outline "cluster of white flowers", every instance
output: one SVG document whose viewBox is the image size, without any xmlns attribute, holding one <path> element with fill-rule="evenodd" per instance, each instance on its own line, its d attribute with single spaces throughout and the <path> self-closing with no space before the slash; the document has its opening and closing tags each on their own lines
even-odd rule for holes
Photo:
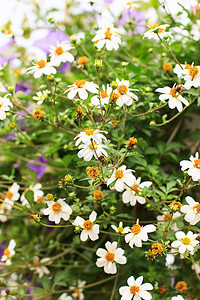
<svg viewBox="0 0 200 300">
<path fill-rule="evenodd" d="M 0 97 L 0 120 L 5 120 L 6 118 L 6 112 L 10 110 L 13 106 L 13 105 L 10 100 L 10 99 L 7 98 L 9 94 L 5 95 L 4 97 Z"/>
</svg>

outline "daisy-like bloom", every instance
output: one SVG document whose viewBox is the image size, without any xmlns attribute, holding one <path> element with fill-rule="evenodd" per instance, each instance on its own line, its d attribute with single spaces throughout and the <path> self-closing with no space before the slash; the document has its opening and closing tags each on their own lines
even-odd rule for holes
<svg viewBox="0 0 200 300">
<path fill-rule="evenodd" d="M 138 100 L 138 98 L 135 94 L 131 92 L 131 90 L 138 91 L 137 89 L 129 89 L 129 86 L 130 84 L 128 80 L 122 80 L 120 81 L 117 77 L 116 82 L 118 86 L 113 92 L 114 95 L 116 100 L 116 104 L 120 107 L 122 107 L 125 103 L 125 105 L 129 106 L 133 103 L 134 99 L 137 100 Z"/>
<path fill-rule="evenodd" d="M 86 129 L 78 134 L 74 139 L 76 140 L 75 145 L 78 146 L 82 141 L 85 144 L 90 144 L 91 142 L 91 140 L 96 142 L 97 144 L 101 144 L 103 140 L 107 140 L 107 138 L 101 133 L 109 133 L 106 131 L 102 131 L 98 129 L 86 128 L 88 129 Z"/>
<path fill-rule="evenodd" d="M 7 216 L 3 213 L 5 213 L 5 208 L 3 204 L 3 203 L 0 202 L 0 222 L 6 222 L 7 220 Z"/>
<path fill-rule="evenodd" d="M 51 61 L 52 65 L 59 66 L 61 63 L 70 62 L 70 63 L 74 61 L 74 56 L 68 51 L 70 50 L 74 48 L 74 47 L 71 46 L 71 44 L 66 42 L 60 43 L 57 40 L 57 45 L 55 46 L 50 46 L 50 52 L 49 57 L 50 55 L 50 63 Z"/>
<path fill-rule="evenodd" d="M 117 271 L 116 262 L 120 264 L 126 264 L 127 259 L 126 258 L 124 255 L 124 250 L 121 248 L 117 248 L 117 242 L 112 242 L 112 243 L 108 241 L 105 245 L 106 250 L 102 248 L 98 248 L 96 254 L 101 258 L 98 258 L 96 263 L 97 267 L 104 267 L 104 272 L 108 274 L 113 274 L 117 273 Z"/>
<path fill-rule="evenodd" d="M 44 91 L 40 91 L 35 94 L 37 95 L 33 97 L 33 100 L 36 100 L 38 105 L 41 105 L 43 102 L 48 96 L 48 94 L 51 92 L 48 90 L 42 90 Z"/>
<path fill-rule="evenodd" d="M 180 295 L 179 295 L 172 297 L 171 300 L 184 300 L 184 298 Z"/>
<path fill-rule="evenodd" d="M 43 198 L 44 192 L 41 190 L 42 186 L 40 183 L 38 183 L 34 185 L 33 184 L 29 185 L 31 186 L 25 190 L 21 196 L 20 200 L 21 200 L 23 206 L 25 206 L 30 207 L 30 206 L 26 198 L 26 195 L 25 195 L 28 190 L 34 191 L 33 192 L 34 198 L 34 202 L 35 202 L 39 203 L 44 201 L 44 196 Z"/>
<path fill-rule="evenodd" d="M 142 247 L 142 241 L 145 241 L 145 243 L 148 239 L 148 233 L 154 232 L 156 231 L 156 227 L 153 225 L 152 224 L 144 226 L 139 225 L 139 220 L 137 220 L 136 224 L 135 224 L 130 228 L 129 229 L 129 233 L 125 237 L 125 242 L 128 243 L 131 248 L 133 248 L 134 244 L 137 247 Z"/>
<path fill-rule="evenodd" d="M 200 20 L 197 20 L 195 24 L 192 25 L 191 33 L 193 37 L 194 40 L 199 41 L 200 37 Z"/>
<path fill-rule="evenodd" d="M 92 42 L 94 42 L 97 48 L 100 49 L 104 47 L 105 44 L 106 49 L 109 51 L 114 50 L 112 49 L 116 50 L 119 48 L 119 44 L 121 44 L 121 39 L 117 28 L 115 28 L 112 26 L 104 28 L 98 30 L 96 33 L 95 37 L 92 40 Z"/>
<path fill-rule="evenodd" d="M 6 118 L 6 112 L 10 110 L 13 106 L 13 104 L 9 101 L 11 100 L 6 97 L 9 95 L 7 95 L 3 97 L 0 97 L 0 120 L 5 120 Z"/>
<path fill-rule="evenodd" d="M 167 208 L 164 208 L 162 209 L 163 213 L 162 215 L 158 215 L 157 218 L 157 222 L 158 220 L 157 224 L 159 225 L 163 225 L 162 226 L 167 222 L 169 222 L 169 220 L 173 221 L 173 224 L 170 226 L 173 231 L 177 231 L 179 230 L 175 222 L 174 221 L 181 216 L 180 212 L 176 212 L 172 214 L 173 213 L 169 212 Z"/>
<path fill-rule="evenodd" d="M 127 227 L 123 228 L 123 222 L 120 222 L 118 227 L 115 225 L 111 225 L 112 229 L 116 231 L 115 232 L 122 234 L 128 233 L 129 231 L 129 227 Z"/>
<path fill-rule="evenodd" d="M 188 196 L 185 199 L 188 204 L 189 205 L 183 205 L 181 208 L 181 212 L 185 213 L 186 214 L 184 218 L 186 221 L 190 223 L 190 225 L 194 225 L 200 221 L 200 203 L 195 201 L 192 197 Z"/>
<path fill-rule="evenodd" d="M 69 288 L 74 290 L 72 294 L 73 299 L 82 300 L 84 300 L 85 296 L 84 298 L 83 289 L 82 287 L 86 284 L 86 281 L 84 281 L 78 280 L 77 288 L 74 289 L 74 287 L 71 287 Z"/>
<path fill-rule="evenodd" d="M 101 144 L 97 144 L 97 142 L 95 141 L 93 141 L 89 144 L 81 144 L 79 147 L 79 149 L 81 149 L 78 153 L 78 157 L 81 158 L 83 157 L 85 161 L 90 161 L 94 155 L 97 160 L 101 155 L 108 156 L 108 154 L 104 148 L 108 149 L 109 148 L 105 145 Z"/>
<path fill-rule="evenodd" d="M 38 257 L 35 257 L 33 263 L 32 267 L 30 267 L 30 270 L 35 271 L 39 276 L 39 278 L 42 278 L 44 274 L 49 275 L 50 273 L 50 272 L 46 266 L 44 265 L 49 263 L 49 258 L 44 258 L 40 260 L 39 259 Z"/>
<path fill-rule="evenodd" d="M 20 187 L 16 182 L 14 182 L 11 187 L 10 187 L 6 193 L 4 201 L 4 205 L 9 211 L 12 207 L 13 203 L 19 199 L 20 195 L 18 192 Z"/>
<path fill-rule="evenodd" d="M 43 211 L 44 215 L 49 215 L 49 220 L 54 222 L 57 224 L 60 222 L 61 218 L 65 220 L 66 221 L 68 220 L 72 212 L 72 210 L 70 206 L 63 201 L 66 199 L 60 199 L 55 202 L 53 201 L 49 201 L 47 202 L 48 208 L 44 209 Z"/>
<path fill-rule="evenodd" d="M 32 73 L 34 73 L 34 78 L 38 78 L 42 76 L 43 74 L 48 75 L 52 74 L 56 74 L 57 71 L 56 70 L 53 66 L 51 62 L 47 62 L 43 59 L 35 63 L 34 64 L 33 62 L 34 66 L 30 67 L 26 70 L 27 72 L 27 74 Z"/>
<path fill-rule="evenodd" d="M 180 254 L 184 254 L 184 253 L 188 252 L 193 255 L 194 253 L 194 247 L 198 246 L 199 241 L 195 238 L 199 235 L 192 232 L 190 230 L 187 234 L 187 236 L 183 231 L 179 231 L 175 233 L 175 235 L 177 239 L 176 241 L 172 242 L 171 246 L 174 248 L 178 249 L 178 250 Z"/>
<path fill-rule="evenodd" d="M 165 36 L 169 36 L 171 37 L 170 33 L 168 32 L 166 32 L 166 28 L 170 26 L 171 25 L 166 24 L 158 26 L 158 24 L 156 23 L 150 26 L 147 26 L 151 29 L 149 30 L 148 31 L 144 33 L 144 37 L 147 37 L 148 39 L 155 38 L 157 37 L 157 33 L 161 39 L 165 37 Z"/>
<path fill-rule="evenodd" d="M 74 222 L 73 223 L 74 226 L 79 226 L 83 229 L 80 236 L 81 241 L 85 241 L 89 238 L 88 237 L 93 241 L 97 240 L 99 238 L 98 233 L 99 235 L 99 226 L 98 224 L 94 224 L 95 219 L 96 221 L 97 213 L 94 211 L 93 210 L 89 217 L 89 220 L 86 220 L 78 216 L 76 218 Z"/>
<path fill-rule="evenodd" d="M 122 192 L 126 187 L 127 184 L 130 187 L 135 178 L 135 176 L 131 173 L 135 171 L 134 170 L 128 169 L 126 171 L 126 167 L 127 166 L 123 165 L 117 169 L 114 169 L 114 171 L 112 175 L 107 181 L 107 186 L 114 182 L 115 182 L 114 188 L 119 192 Z"/>
<path fill-rule="evenodd" d="M 68 293 L 64 293 L 60 295 L 58 299 L 59 300 L 72 300 L 74 299 L 70 296 L 66 294 Z"/>
<path fill-rule="evenodd" d="M 190 161 L 186 160 L 184 160 L 180 162 L 181 170 L 184 171 L 187 169 L 189 170 L 187 172 L 189 176 L 192 176 L 192 180 L 194 181 L 198 181 L 200 178 L 200 161 L 199 154 L 200 153 L 196 152 L 195 157 L 192 155 L 189 157 Z"/>
<path fill-rule="evenodd" d="M 12 239 L 9 243 L 8 248 L 4 249 L 4 253 L 2 257 L 1 256 L 1 261 L 4 262 L 8 265 L 12 264 L 11 263 L 11 259 L 14 254 L 15 254 L 15 250 L 14 249 L 16 245 L 16 242 Z"/>
<path fill-rule="evenodd" d="M 100 96 L 96 95 L 91 98 L 91 103 L 96 106 L 100 106 L 101 105 L 103 106 L 109 103 L 110 96 L 112 92 L 112 89 L 108 84 L 106 89 L 105 85 L 102 85 L 102 89 L 99 94 L 99 95 Z"/>
<path fill-rule="evenodd" d="M 88 97 L 88 91 L 94 94 L 97 94 L 98 92 L 98 88 L 99 88 L 97 84 L 93 82 L 89 82 L 84 79 L 78 79 L 80 80 L 76 80 L 74 84 L 68 86 L 68 88 L 64 93 L 68 92 L 68 94 L 67 96 L 70 100 L 75 98 L 75 97 L 78 93 L 79 98 L 83 100 L 86 100 Z"/>
<path fill-rule="evenodd" d="M 192 86 L 196 87 L 196 88 L 200 86 L 200 66 L 195 66 L 193 62 L 192 65 L 187 69 L 185 69 L 185 71 L 183 75 L 183 79 L 186 81 L 184 85 L 185 89 L 189 90 Z"/>
<path fill-rule="evenodd" d="M 127 282 L 128 286 L 124 286 L 120 287 L 119 292 L 122 297 L 121 296 L 121 300 L 129 300 L 133 299 L 134 300 L 138 300 L 143 299 L 148 300 L 152 299 L 152 297 L 150 293 L 146 291 L 150 290 L 154 289 L 153 288 L 152 284 L 148 283 L 146 283 L 142 284 L 143 280 L 143 276 L 141 276 L 136 279 L 132 276 L 130 276 L 127 280 Z"/>
<path fill-rule="evenodd" d="M 155 90 L 156 92 L 163 93 L 163 94 L 159 96 L 159 100 L 164 101 L 168 99 L 169 99 L 168 104 L 169 108 L 173 109 L 176 108 L 179 112 L 182 111 L 183 107 L 182 103 L 187 106 L 189 105 L 189 103 L 186 99 L 182 97 L 180 93 L 181 93 L 182 88 L 180 87 L 175 85 L 171 88 L 167 86 L 163 88 L 159 88 Z"/>
<path fill-rule="evenodd" d="M 174 73 L 177 74 L 177 75 L 179 78 L 183 76 L 184 73 L 185 75 L 185 70 L 190 68 L 191 66 L 190 64 L 184 63 L 186 64 L 181 64 L 181 68 L 179 64 L 176 64 L 174 69 L 173 70 Z"/>
<path fill-rule="evenodd" d="M 141 204 L 145 204 L 146 203 L 146 199 L 143 197 L 138 195 L 138 192 L 144 188 L 145 187 L 149 187 L 153 184 L 149 181 L 145 181 L 142 183 L 141 184 L 141 180 L 140 176 L 137 180 L 134 176 L 134 180 L 132 183 L 130 187 L 125 186 L 126 190 L 126 191 L 123 192 L 122 197 L 122 201 L 125 203 L 130 203 L 131 206 L 135 206 L 137 201 L 138 202 Z"/>
</svg>

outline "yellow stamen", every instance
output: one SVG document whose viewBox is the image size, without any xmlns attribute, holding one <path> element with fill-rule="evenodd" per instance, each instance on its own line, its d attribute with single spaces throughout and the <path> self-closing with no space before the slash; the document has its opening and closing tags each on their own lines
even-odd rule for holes
<svg viewBox="0 0 200 300">
<path fill-rule="evenodd" d="M 105 259 L 109 262 L 114 262 L 115 256 L 115 254 L 108 251 L 105 256 Z"/>
<path fill-rule="evenodd" d="M 194 78 L 194 77 L 198 75 L 199 71 L 199 70 L 197 66 L 191 66 L 193 67 L 189 67 L 189 74 L 192 78 L 193 80 Z"/>
<path fill-rule="evenodd" d="M 112 33 L 110 31 L 110 27 L 108 27 L 105 32 L 104 35 L 106 40 L 107 39 L 111 39 L 112 35 Z"/>
<path fill-rule="evenodd" d="M 61 211 L 62 207 L 62 206 L 59 202 L 55 202 L 52 206 L 52 209 L 54 213 L 59 213 Z"/>
<path fill-rule="evenodd" d="M 195 209 L 197 213 L 200 214 L 200 204 L 196 204 L 193 208 L 194 211 Z"/>
<path fill-rule="evenodd" d="M 136 295 L 140 290 L 141 289 L 137 286 L 131 286 L 130 288 L 130 292 L 132 295 Z"/>
<path fill-rule="evenodd" d="M 107 90 L 106 88 L 104 91 L 103 89 L 100 93 L 100 97 L 102 98 L 104 98 L 108 97 Z"/>
<path fill-rule="evenodd" d="M 191 241 L 188 237 L 186 237 L 181 240 L 184 245 L 188 245 L 192 242 Z"/>
<path fill-rule="evenodd" d="M 194 162 L 194 167 L 196 168 L 200 168 L 200 159 L 195 159 Z"/>
<path fill-rule="evenodd" d="M 93 222 L 89 220 L 88 220 L 84 222 L 83 225 L 84 229 L 88 231 L 92 229 L 93 227 Z"/>
<path fill-rule="evenodd" d="M 118 178 L 116 179 L 121 178 L 123 177 L 124 170 L 123 172 L 123 170 L 119 170 L 115 172 L 115 178 Z"/>
<path fill-rule="evenodd" d="M 13 194 L 9 189 L 6 193 L 6 198 L 11 199 L 13 195 Z"/>
<path fill-rule="evenodd" d="M 86 81 L 87 80 L 81 79 L 80 80 L 76 80 L 75 83 L 75 85 L 78 87 L 76 88 L 81 88 L 85 85 Z"/>
<path fill-rule="evenodd" d="M 135 184 L 131 186 L 131 190 L 137 192 L 139 191 L 138 186 L 139 188 L 139 184 Z"/>
<path fill-rule="evenodd" d="M 141 230 L 141 226 L 138 224 L 136 224 L 132 226 L 131 229 L 131 233 L 138 234 Z"/>
<path fill-rule="evenodd" d="M 91 136 L 89 135 L 93 135 L 93 134 L 95 130 L 95 129 L 88 128 L 83 131 L 87 134 L 85 135 Z"/>
<path fill-rule="evenodd" d="M 120 85 L 117 89 L 119 93 L 123 95 L 124 94 L 128 91 L 128 89 L 126 85 Z"/>
<path fill-rule="evenodd" d="M 8 257 L 10 255 L 10 251 L 7 247 L 4 251 L 4 255 Z"/>
<path fill-rule="evenodd" d="M 37 64 L 39 68 L 44 68 L 46 65 L 46 61 L 42 59 L 42 60 L 39 61 L 35 64 Z"/>
<path fill-rule="evenodd" d="M 55 53 L 58 55 L 64 54 L 62 53 L 64 52 L 62 46 L 61 48 L 60 46 L 56 48 Z"/>
</svg>

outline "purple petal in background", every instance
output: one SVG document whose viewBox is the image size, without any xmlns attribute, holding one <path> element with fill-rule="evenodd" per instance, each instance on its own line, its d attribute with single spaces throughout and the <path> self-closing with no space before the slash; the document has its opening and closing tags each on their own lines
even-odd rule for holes
<svg viewBox="0 0 200 300">
<path fill-rule="evenodd" d="M 37 158 L 39 159 L 34 159 L 28 162 L 27 164 L 27 168 L 31 169 L 35 172 L 37 173 L 37 180 L 41 179 L 46 170 L 46 166 L 47 162 L 45 158 L 40 156 L 40 157 Z"/>
<path fill-rule="evenodd" d="M 118 25 L 119 28 L 124 26 L 129 19 L 133 21 L 133 23 L 136 27 L 134 31 L 130 32 L 130 34 L 140 34 L 144 33 L 145 29 L 145 17 L 143 13 L 142 12 L 133 10 L 125 9 L 119 22 Z"/>
<path fill-rule="evenodd" d="M 0 54 L 4 54 L 6 52 L 10 49 L 10 45 L 11 47 L 15 42 L 14 38 L 12 39 L 6 44 L 0 47 Z"/>
<path fill-rule="evenodd" d="M 9 140 L 10 141 L 14 140 L 14 139 L 16 136 L 16 134 L 8 134 L 4 139 L 5 142 Z"/>
<path fill-rule="evenodd" d="M 16 84 L 15 89 L 15 93 L 19 91 L 23 91 L 26 95 L 30 95 L 28 94 L 32 91 L 31 90 L 28 85 L 29 84 L 24 81 L 19 84 Z"/>
<path fill-rule="evenodd" d="M 61 66 L 62 67 L 58 69 L 58 73 L 65 72 L 70 66 L 70 64 L 69 63 L 65 63 Z"/>
</svg>

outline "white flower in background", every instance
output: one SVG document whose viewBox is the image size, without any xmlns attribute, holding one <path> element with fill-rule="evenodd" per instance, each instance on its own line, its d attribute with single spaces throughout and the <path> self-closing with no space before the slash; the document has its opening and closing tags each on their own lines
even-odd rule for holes
<svg viewBox="0 0 200 300">
<path fill-rule="evenodd" d="M 144 37 L 147 37 L 149 39 L 153 38 L 157 38 L 158 36 L 162 39 L 166 36 L 168 36 L 173 37 L 170 34 L 170 32 L 166 32 L 166 28 L 170 26 L 171 25 L 166 24 L 158 26 L 158 24 L 156 23 L 150 26 L 147 26 L 151 29 L 149 30 L 148 31 L 144 33 Z M 158 35 L 157 34 L 158 32 Z"/>
<path fill-rule="evenodd" d="M 43 102 L 48 96 L 48 94 L 51 92 L 48 90 L 42 90 L 44 91 L 40 91 L 36 93 L 36 96 L 33 96 L 33 100 L 36 100 L 38 105 L 41 105 Z"/>
<path fill-rule="evenodd" d="M 125 103 L 125 105 L 129 106 L 132 104 L 133 104 L 134 99 L 137 100 L 138 100 L 138 98 L 133 92 L 132 94 L 131 90 L 139 91 L 136 89 L 129 89 L 129 86 L 130 84 L 128 80 L 122 80 L 120 81 L 117 77 L 116 81 L 118 85 L 118 86 L 113 92 L 114 95 L 117 95 L 114 97 L 118 100 L 116 100 L 116 104 L 120 107 L 122 107 Z"/>
<path fill-rule="evenodd" d="M 6 97 L 9 95 L 7 95 L 3 97 L 0 97 L 0 120 L 5 120 L 6 118 L 6 112 L 10 110 L 13 106 L 13 104 L 9 101 L 11 100 Z"/>
<path fill-rule="evenodd" d="M 193 264 L 192 267 L 193 271 L 194 269 L 196 273 L 199 274 L 200 274 L 200 259 L 198 262 Z"/>
<path fill-rule="evenodd" d="M 192 24 L 191 33 L 193 37 L 193 38 L 195 41 L 199 41 L 200 39 L 200 20 L 197 20 L 195 24 Z"/>
<path fill-rule="evenodd" d="M 185 70 L 190 68 L 191 66 L 190 64 L 184 63 L 186 64 L 181 64 L 181 68 L 179 64 L 176 64 L 173 70 L 174 73 L 177 74 L 177 75 L 179 78 L 183 76 L 184 73 L 185 75 Z"/>
<path fill-rule="evenodd" d="M 124 255 L 124 250 L 121 248 L 117 248 L 117 242 L 112 242 L 112 243 L 108 241 L 105 245 L 106 250 L 102 248 L 98 248 L 96 254 L 101 258 L 98 258 L 96 263 L 97 267 L 104 267 L 104 272 L 108 274 L 113 274 L 117 273 L 117 270 L 116 263 L 122 264 L 126 264 L 126 258 Z"/>
<path fill-rule="evenodd" d="M 50 263 L 49 258 L 44 258 L 40 260 L 39 259 L 38 257 L 35 257 L 33 263 L 33 264 L 30 268 L 30 270 L 35 271 L 39 276 L 39 278 L 42 278 L 44 274 L 49 275 L 50 273 L 50 272 L 46 266 L 45 265 Z"/>
<path fill-rule="evenodd" d="M 169 99 L 168 104 L 169 108 L 173 109 L 176 108 L 179 112 L 182 111 L 183 107 L 182 103 L 187 106 L 189 105 L 189 103 L 186 99 L 182 97 L 180 93 L 181 93 L 182 88 L 178 86 L 175 85 L 171 88 L 167 86 L 163 88 L 159 88 L 155 90 L 156 92 L 163 93 L 163 94 L 159 96 L 159 100 L 164 101 L 168 99 Z"/>
<path fill-rule="evenodd" d="M 5 207 L 9 210 L 12 209 L 12 205 L 13 205 L 15 200 L 16 202 L 19 199 L 20 195 L 18 192 L 20 187 L 16 182 L 14 182 L 11 187 L 10 187 L 6 193 L 5 198 L 3 203 Z"/>
<path fill-rule="evenodd" d="M 135 171 L 134 170 L 128 169 L 126 171 L 126 167 L 127 166 L 123 165 L 117 169 L 114 169 L 114 171 L 112 175 L 107 181 L 107 186 L 114 182 L 115 182 L 114 187 L 118 192 L 122 192 L 125 189 L 126 185 L 131 186 L 132 182 L 133 182 L 135 177 L 135 176 L 131 173 Z"/>
<path fill-rule="evenodd" d="M 125 5 L 125 9 L 127 9 L 134 10 L 134 9 L 139 7 L 139 4 L 137 3 L 134 2 L 136 1 L 126 1 Z"/>
<path fill-rule="evenodd" d="M 148 239 L 148 233 L 154 232 L 156 231 L 156 227 L 155 226 L 151 224 L 144 226 L 139 225 L 139 220 L 137 220 L 136 224 L 135 224 L 130 228 L 129 229 L 129 233 L 125 237 L 125 242 L 128 243 L 131 248 L 133 248 L 134 244 L 137 247 L 142 247 L 142 241 L 145 241 L 145 243 Z"/>
<path fill-rule="evenodd" d="M 102 85 L 102 90 L 100 91 L 99 95 L 100 96 L 96 95 L 91 98 L 91 103 L 96 106 L 100 106 L 101 105 L 103 106 L 109 103 L 110 96 L 112 92 L 112 89 L 108 84 L 106 89 L 105 85 Z"/>
<path fill-rule="evenodd" d="M 93 241 L 97 240 L 99 237 L 99 226 L 98 224 L 94 224 L 95 219 L 96 221 L 97 213 L 94 211 L 93 210 L 89 217 L 89 220 L 86 220 L 78 216 L 76 218 L 74 222 L 73 223 L 74 226 L 79 226 L 83 229 L 80 236 L 81 241 L 85 241 L 89 238 L 88 237 Z"/>
<path fill-rule="evenodd" d="M 179 295 L 172 297 L 171 300 L 184 300 L 184 298 L 180 295 Z"/>
<path fill-rule="evenodd" d="M 76 288 L 74 290 L 74 287 L 70 287 L 70 289 L 73 289 L 72 297 L 78 300 L 84 300 L 85 296 L 84 298 L 83 289 L 82 287 L 86 284 L 86 281 L 84 281 L 78 280 L 78 283 Z"/>
<path fill-rule="evenodd" d="M 121 296 L 121 300 L 129 300 L 133 299 L 134 300 L 138 300 L 143 299 L 148 300 L 152 299 L 152 297 L 150 293 L 146 291 L 150 290 L 154 289 L 153 288 L 152 284 L 148 283 L 146 283 L 142 284 L 143 280 L 143 276 L 141 276 L 136 279 L 132 276 L 130 276 L 127 280 L 127 282 L 128 286 L 124 286 L 120 287 L 119 292 L 122 297 Z"/>
<path fill-rule="evenodd" d="M 115 225 L 111 225 L 112 229 L 116 231 L 115 232 L 119 233 L 124 234 L 129 232 L 129 227 L 127 227 L 123 228 L 123 222 L 120 222 L 118 227 Z"/>
<path fill-rule="evenodd" d="M 68 51 L 74 48 L 69 42 L 67 42 L 59 43 L 57 40 L 57 45 L 55 46 L 50 46 L 50 52 L 49 57 L 50 55 L 50 63 L 51 61 L 52 65 L 59 66 L 61 63 L 70 62 L 70 63 L 74 61 L 74 56 Z"/>
<path fill-rule="evenodd" d="M 192 65 L 187 69 L 185 69 L 185 71 L 183 75 L 183 79 L 186 81 L 184 85 L 185 89 L 189 90 L 192 86 L 196 87 L 196 88 L 200 86 L 200 66 L 195 66 L 193 62 Z"/>
<path fill-rule="evenodd" d="M 178 218 L 183 215 L 179 212 L 176 212 L 172 214 L 173 213 L 169 212 L 167 208 L 164 208 L 162 209 L 163 213 L 162 215 L 158 215 L 157 218 L 157 222 L 158 220 L 157 224 L 160 225 L 164 226 L 164 225 L 167 221 L 167 225 L 170 220 L 170 226 L 173 231 L 178 231 L 179 229 L 176 224 L 175 222 L 177 218 Z"/>
<path fill-rule="evenodd" d="M 6 222 L 7 220 L 7 216 L 5 214 L 5 209 L 3 208 L 5 208 L 3 204 L 3 203 L 0 202 L 0 222 Z"/>
<path fill-rule="evenodd" d="M 200 221 L 200 203 L 195 201 L 192 197 L 188 196 L 185 199 L 188 204 L 189 205 L 183 205 L 181 208 L 181 212 L 185 213 L 186 214 L 184 218 L 186 221 L 190 223 L 190 225 L 194 225 Z"/>
<path fill-rule="evenodd" d="M 1 261 L 4 262 L 8 265 L 12 264 L 11 263 L 11 259 L 14 254 L 15 254 L 15 250 L 14 249 L 16 245 L 16 242 L 12 239 L 9 243 L 8 248 L 4 249 L 4 253 L 2 257 L 1 256 Z"/>
<path fill-rule="evenodd" d="M 68 293 L 64 293 L 60 295 L 58 299 L 59 300 L 72 300 L 74 299 L 70 296 L 66 294 Z"/>
<path fill-rule="evenodd" d="M 178 267 L 174 266 L 175 256 L 173 254 L 169 253 L 170 254 L 166 254 L 165 265 L 166 266 L 170 269 L 174 269 Z"/>
<path fill-rule="evenodd" d="M 78 134 L 74 139 L 76 140 L 75 145 L 78 146 L 82 141 L 85 144 L 90 144 L 92 140 L 99 144 L 101 144 L 103 140 L 107 140 L 107 138 L 101 133 L 106 133 L 107 135 L 107 131 L 102 131 L 98 129 L 86 128 L 88 129 L 86 129 Z"/>
<path fill-rule="evenodd" d="M 68 88 L 64 93 L 68 92 L 68 94 L 67 96 L 70 100 L 75 98 L 75 97 L 78 93 L 78 97 L 83 100 L 86 100 L 88 97 L 88 91 L 94 94 L 97 94 L 98 92 L 98 88 L 99 88 L 97 84 L 93 82 L 89 82 L 84 79 L 78 79 L 80 80 L 76 80 L 74 84 L 68 86 Z"/>
<path fill-rule="evenodd" d="M 195 238 L 199 235 L 192 232 L 190 230 L 187 234 L 187 236 L 183 231 L 179 231 L 175 233 L 175 235 L 177 239 L 176 241 L 172 242 L 171 247 L 178 249 L 179 253 L 182 254 L 186 253 L 186 251 L 193 255 L 194 253 L 194 247 L 198 246 L 199 241 Z"/>
<path fill-rule="evenodd" d="M 97 144 L 96 141 L 94 141 L 89 144 L 81 144 L 79 147 L 79 149 L 82 149 L 77 153 L 78 157 L 81 158 L 83 157 L 85 161 L 90 161 L 94 155 L 97 160 L 101 155 L 108 156 L 108 154 L 104 148 L 108 149 L 109 148 L 105 145 L 101 144 Z"/>
<path fill-rule="evenodd" d="M 49 201 L 47 202 L 48 208 L 44 209 L 43 211 L 44 215 L 49 215 L 49 220 L 55 222 L 57 225 L 61 220 L 61 218 L 65 220 L 66 221 L 68 220 L 72 212 L 72 210 L 70 206 L 63 201 L 66 199 L 60 199 L 55 202 L 53 201 Z"/>
<path fill-rule="evenodd" d="M 22 203 L 23 207 L 24 206 L 30 207 L 30 205 L 26 198 L 26 192 L 30 191 L 29 190 L 33 191 L 34 202 L 35 202 L 39 203 L 44 201 L 44 196 L 43 198 L 44 192 L 41 190 L 42 186 L 40 183 L 38 183 L 34 185 L 33 184 L 29 185 L 31 186 L 25 190 L 22 194 L 20 199 Z"/>
<path fill-rule="evenodd" d="M 138 202 L 141 204 L 145 204 L 146 203 L 146 199 L 143 197 L 138 195 L 138 192 L 144 188 L 145 187 L 149 187 L 153 184 L 149 181 L 145 181 L 142 183 L 141 184 L 141 180 L 140 176 L 137 180 L 134 176 L 134 179 L 131 185 L 130 184 L 130 188 L 126 186 L 125 189 L 127 190 L 123 192 L 122 197 L 122 201 L 125 203 L 130 203 L 131 206 L 135 206 L 137 201 Z"/>
<path fill-rule="evenodd" d="M 119 48 L 119 44 L 121 44 L 121 39 L 117 28 L 112 27 L 114 26 L 109 26 L 111 27 L 108 27 L 100 29 L 97 31 L 95 36 L 92 40 L 92 42 L 94 42 L 97 48 L 100 49 L 104 47 L 105 44 L 107 50 L 110 51 L 114 49 L 115 50 L 117 50 Z"/>
<path fill-rule="evenodd" d="M 200 161 L 199 154 L 200 153 L 196 152 L 195 157 L 192 155 L 189 157 L 190 161 L 186 160 L 184 160 L 180 162 L 181 170 L 184 171 L 187 169 L 189 170 L 187 171 L 189 176 L 192 176 L 192 180 L 194 181 L 198 181 L 200 178 Z"/>
<path fill-rule="evenodd" d="M 30 67 L 26 70 L 27 72 L 27 74 L 32 73 L 34 73 L 34 78 L 36 78 L 36 79 L 42 76 L 43 74 L 48 75 L 52 74 L 56 74 L 57 71 L 56 70 L 53 66 L 51 62 L 46 62 L 46 61 L 42 59 L 34 64 L 33 62 L 34 66 Z"/>
</svg>

